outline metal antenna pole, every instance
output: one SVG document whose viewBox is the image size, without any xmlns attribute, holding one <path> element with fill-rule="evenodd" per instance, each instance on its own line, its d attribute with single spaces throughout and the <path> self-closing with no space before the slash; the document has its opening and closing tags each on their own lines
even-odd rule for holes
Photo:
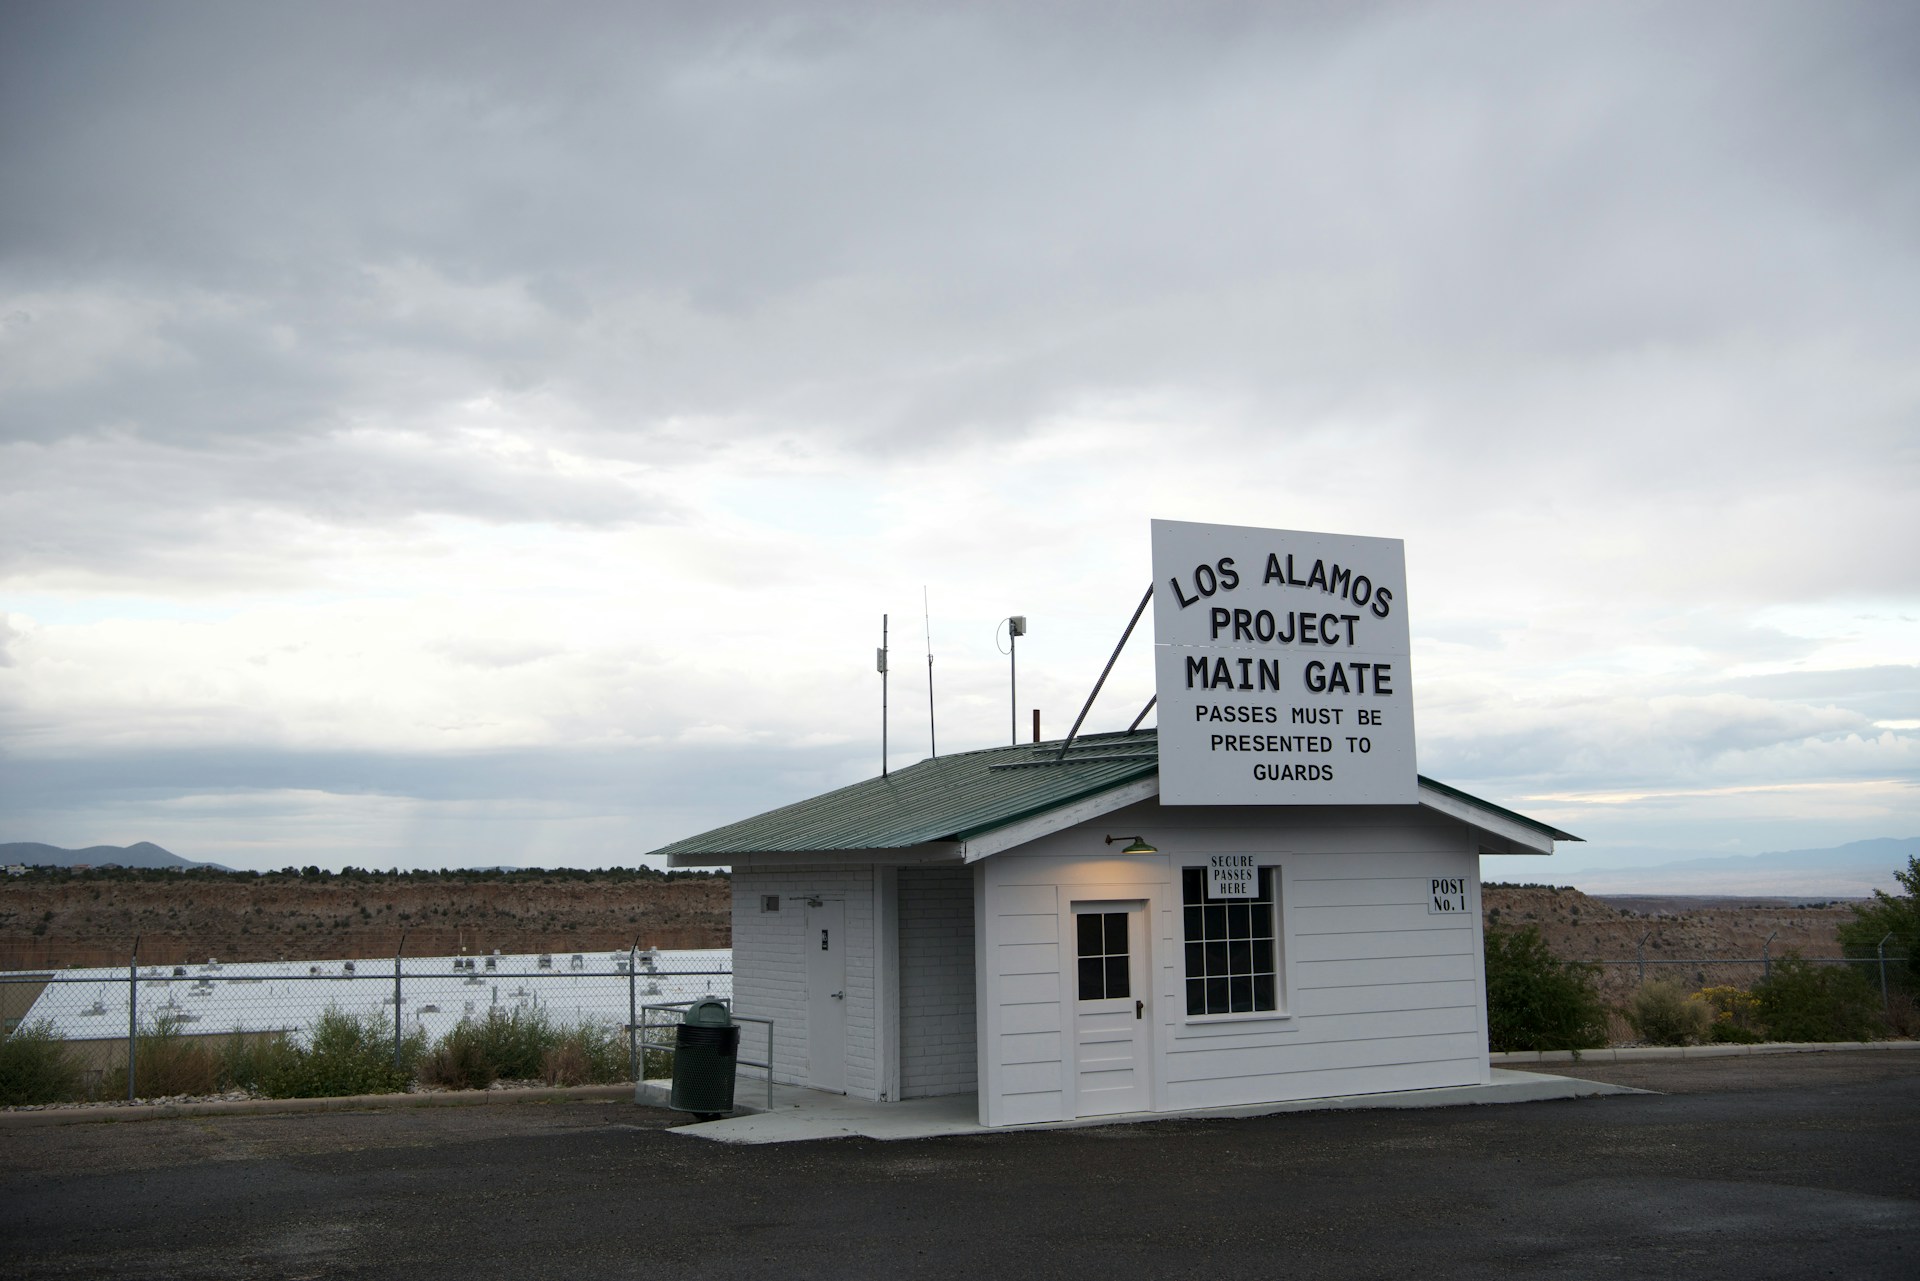
<svg viewBox="0 0 1920 1281">
<path fill-rule="evenodd" d="M 923 585 L 923 607 L 927 648 L 930 752 L 931 759 L 937 759 L 937 738 L 935 733 L 933 667 L 933 654 L 931 648 L 930 619 L 930 604 L 928 600 L 927 590 Z"/>
<path fill-rule="evenodd" d="M 1018 745 L 1017 691 L 1017 634 L 1009 625 L 1010 691 L 1010 745 Z"/>
<path fill-rule="evenodd" d="M 883 612 L 883 641 L 876 657 L 876 664 L 882 679 L 883 708 L 882 723 L 882 777 L 888 777 L 888 632 L 889 616 Z"/>
<path fill-rule="evenodd" d="M 1055 760 L 1064 759 L 1086 716 L 1152 597 L 1154 586 L 1150 583 L 1117 645 L 1074 723 Z"/>
</svg>

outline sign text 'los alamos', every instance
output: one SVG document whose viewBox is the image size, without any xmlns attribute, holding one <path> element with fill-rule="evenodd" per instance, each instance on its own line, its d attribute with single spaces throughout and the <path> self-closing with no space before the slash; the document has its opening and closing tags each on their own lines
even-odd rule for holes
<svg viewBox="0 0 1920 1281">
<path fill-rule="evenodd" d="M 1400 540 L 1155 520 L 1152 533 L 1161 802 L 1167 804 L 1409 804 L 1418 802 L 1403 545 Z"/>
</svg>

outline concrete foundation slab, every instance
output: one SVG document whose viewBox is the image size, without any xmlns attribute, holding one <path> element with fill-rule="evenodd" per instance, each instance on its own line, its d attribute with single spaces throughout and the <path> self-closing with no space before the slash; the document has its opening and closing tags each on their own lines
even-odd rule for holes
<svg viewBox="0 0 1920 1281">
<path fill-rule="evenodd" d="M 879 1103 L 789 1086 L 775 1086 L 771 1109 L 752 1107 L 725 1119 L 676 1127 L 674 1134 L 742 1145 L 783 1143 L 859 1136 L 882 1141 L 1138 1123 L 1173 1119 L 1250 1117 L 1289 1112 L 1391 1108 L 1432 1108 L 1648 1093 L 1637 1089 L 1538 1073 L 1494 1068 L 1488 1084 L 1170 1112 L 1133 1113 L 1018 1126 L 984 1127 L 978 1121 L 978 1098 L 972 1094 Z M 635 1093 L 638 1102 L 665 1107 L 669 1082 L 649 1081 Z M 764 1081 L 755 1081 L 750 1095 L 743 1077 L 739 1097 L 763 1097 Z"/>
</svg>

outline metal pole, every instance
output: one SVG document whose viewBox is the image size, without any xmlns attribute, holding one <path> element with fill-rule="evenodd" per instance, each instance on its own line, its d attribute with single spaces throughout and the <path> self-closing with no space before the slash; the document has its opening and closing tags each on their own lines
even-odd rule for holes
<svg viewBox="0 0 1920 1281">
<path fill-rule="evenodd" d="M 1885 964 L 1884 945 L 1893 935 L 1893 931 L 1888 931 L 1876 946 L 1880 978 L 1883 996 L 1883 1012 L 1887 1018 L 1891 1020 L 1890 999 Z"/>
<path fill-rule="evenodd" d="M 1018 745 L 1017 692 L 1017 636 L 1009 624 L 1010 692 L 1010 745 Z"/>
<path fill-rule="evenodd" d="M 129 1020 L 127 1057 L 128 1101 L 132 1102 L 136 1097 L 136 1056 L 138 1016 L 137 1011 L 137 954 L 140 936 L 136 935 L 130 960 L 129 985 Z"/>
<path fill-rule="evenodd" d="M 923 586 L 923 605 L 926 640 L 928 648 L 927 655 L 930 749 L 930 759 L 937 759 L 937 738 L 935 728 L 934 704 L 933 655 L 931 649 L 930 624 L 930 605 L 927 599 L 926 590 Z"/>
<path fill-rule="evenodd" d="M 888 777 L 888 615 L 883 613 L 883 641 L 878 658 L 878 663 L 882 680 L 883 704 L 882 731 L 882 777 Z"/>
<path fill-rule="evenodd" d="M 1636 954 L 1638 962 L 1638 982 L 1644 986 L 1646 979 L 1644 949 L 1644 945 L 1652 932 L 1648 932 L 1642 936 L 1636 945 Z"/>
<path fill-rule="evenodd" d="M 628 973 L 629 977 L 629 1016 L 630 1074 L 637 1091 L 642 1080 L 640 1052 L 637 1027 L 637 955 L 639 934 L 637 935 L 630 949 Z"/>
<path fill-rule="evenodd" d="M 1150 697 L 1147 703 L 1129 726 L 1128 734 L 1135 733 L 1146 716 L 1153 708 L 1157 701 L 1157 694 Z"/>
<path fill-rule="evenodd" d="M 397 1073 L 402 1069 L 402 959 L 406 930 L 402 929 L 396 953 L 394 975 L 394 1067 Z"/>
<path fill-rule="evenodd" d="M 1777 935 L 1777 930 L 1769 935 L 1763 946 L 1763 982 L 1769 980 L 1771 971 L 1770 944 Z"/>
<path fill-rule="evenodd" d="M 1086 716 L 1114 665 L 1153 595 L 1153 586 L 1151 582 L 1134 613 L 1081 711 L 1055 759 L 1060 760 L 1064 759 Z"/>
</svg>

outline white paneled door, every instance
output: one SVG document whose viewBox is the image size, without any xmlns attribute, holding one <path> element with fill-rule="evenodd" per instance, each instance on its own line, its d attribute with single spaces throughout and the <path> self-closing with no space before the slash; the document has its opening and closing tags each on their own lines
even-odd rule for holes
<svg viewBox="0 0 1920 1281">
<path fill-rule="evenodd" d="M 1146 951 L 1146 905 L 1140 901 L 1074 902 L 1071 938 L 1075 962 L 1066 979 L 1074 991 L 1074 1032 L 1076 1063 L 1076 1115 L 1084 1117 L 1148 1110 L 1151 1106 L 1149 1082 L 1150 1000 Z"/>
<path fill-rule="evenodd" d="M 844 1092 L 846 1080 L 846 1021 L 845 904 L 838 899 L 808 904 L 806 918 L 808 1025 L 808 1085 L 824 1091 Z"/>
</svg>

